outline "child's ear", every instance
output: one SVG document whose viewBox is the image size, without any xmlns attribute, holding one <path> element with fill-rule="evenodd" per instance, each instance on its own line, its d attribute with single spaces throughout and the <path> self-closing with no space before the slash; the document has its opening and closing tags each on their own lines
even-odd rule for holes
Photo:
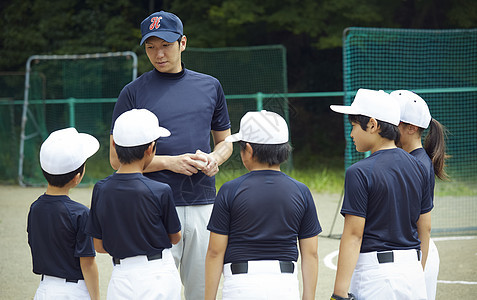
<svg viewBox="0 0 477 300">
<path fill-rule="evenodd" d="M 78 173 L 74 176 L 73 181 L 75 185 L 75 186 L 79 184 L 81 181 L 82 177 L 81 173 Z"/>
<path fill-rule="evenodd" d="M 246 143 L 246 147 L 245 151 L 248 152 L 253 156 L 253 149 L 249 143 Z"/>
<path fill-rule="evenodd" d="M 414 125 L 410 124 L 405 125 L 408 127 L 406 128 L 408 133 L 412 135 L 413 134 L 418 131 L 418 127 Z"/>
<path fill-rule="evenodd" d="M 156 142 L 154 142 L 156 141 L 152 142 L 146 150 L 146 154 L 149 155 L 154 154 L 155 152 Z"/>
<path fill-rule="evenodd" d="M 369 123 L 368 121 L 367 127 L 370 131 L 370 133 L 373 133 L 378 131 L 379 127 L 377 120 L 374 118 L 370 118 Z"/>
</svg>

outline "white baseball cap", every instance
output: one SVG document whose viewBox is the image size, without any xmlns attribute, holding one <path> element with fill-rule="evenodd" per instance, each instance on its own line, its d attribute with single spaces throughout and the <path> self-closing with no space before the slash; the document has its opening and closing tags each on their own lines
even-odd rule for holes
<svg viewBox="0 0 477 300">
<path fill-rule="evenodd" d="M 240 122 L 240 128 L 239 132 L 227 137 L 224 141 L 231 142 L 242 141 L 251 143 L 262 144 L 282 144 L 288 142 L 288 127 L 286 121 L 277 113 L 264 110 L 257 112 L 247 112 L 242 118 Z"/>
<path fill-rule="evenodd" d="M 91 135 L 84 133 L 78 133 L 75 128 L 67 128 L 52 132 L 40 147 L 40 164 L 42 169 L 46 172 L 53 175 L 62 175 L 76 170 L 87 161 L 86 160 L 98 151 L 100 145 L 97 139 Z"/>
<path fill-rule="evenodd" d="M 165 128 L 159 126 L 159 121 L 155 114 L 146 109 L 132 109 L 121 114 L 115 121 L 113 131 L 113 139 L 115 144 L 124 147 L 130 147 L 144 145 L 157 140 L 158 138 L 170 136 L 170 131 Z"/>
<path fill-rule="evenodd" d="M 382 90 L 377 91 L 375 90 L 364 89 L 360 88 L 357 92 L 353 102 L 351 106 L 331 105 L 330 108 L 334 111 L 340 113 L 354 115 L 362 115 L 374 118 L 378 120 L 390 123 L 398 127 L 400 120 L 400 106 L 396 99 Z"/>
<path fill-rule="evenodd" d="M 390 93 L 394 97 L 399 101 L 401 111 L 400 116 L 400 121 L 407 123 L 426 129 L 429 125 L 432 118 L 427 104 L 420 96 L 415 93 L 411 91 L 405 90 L 397 90 Z"/>
</svg>

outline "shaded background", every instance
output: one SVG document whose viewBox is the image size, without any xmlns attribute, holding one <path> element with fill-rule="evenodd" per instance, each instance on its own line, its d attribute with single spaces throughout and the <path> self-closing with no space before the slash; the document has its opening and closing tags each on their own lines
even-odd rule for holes
<svg viewBox="0 0 477 300">
<path fill-rule="evenodd" d="M 281 44 L 286 48 L 288 92 L 343 91 L 342 74 L 342 34 L 344 29 L 351 26 L 370 27 L 438 29 L 477 27 L 477 2 L 472 0 L 391 0 L 387 1 L 369 0 L 321 0 L 285 1 L 267 0 L 258 2 L 250 0 L 209 1 L 191 0 L 148 1 L 116 0 L 63 1 L 53 0 L 7 0 L 0 3 L 1 16 L 0 21 L 0 99 L 23 99 L 23 91 L 25 63 L 29 56 L 39 54 L 75 54 L 120 51 L 134 51 L 139 57 L 138 75 L 151 69 L 143 48 L 138 45 L 140 38 L 139 23 L 152 12 L 164 10 L 177 14 L 183 21 L 189 47 L 206 48 L 267 45 Z M 329 104 L 342 102 L 341 98 L 317 99 L 303 99 L 290 99 L 290 122 L 292 141 L 294 148 L 294 162 L 296 167 L 306 166 L 316 160 L 326 167 L 337 165 L 343 166 L 344 143 L 342 119 L 335 116 L 329 109 Z"/>
</svg>

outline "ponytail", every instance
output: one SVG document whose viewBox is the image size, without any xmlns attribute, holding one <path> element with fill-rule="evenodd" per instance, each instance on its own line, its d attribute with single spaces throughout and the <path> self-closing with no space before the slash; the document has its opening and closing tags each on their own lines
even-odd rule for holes
<svg viewBox="0 0 477 300">
<path fill-rule="evenodd" d="M 446 138 L 447 131 L 443 125 L 436 120 L 432 118 L 429 131 L 425 138 L 424 143 L 424 148 L 426 152 L 431 159 L 434 168 L 434 172 L 437 177 L 442 180 L 448 180 L 449 177 L 445 170 L 445 160 L 450 157 L 446 152 L 445 138 Z"/>
</svg>

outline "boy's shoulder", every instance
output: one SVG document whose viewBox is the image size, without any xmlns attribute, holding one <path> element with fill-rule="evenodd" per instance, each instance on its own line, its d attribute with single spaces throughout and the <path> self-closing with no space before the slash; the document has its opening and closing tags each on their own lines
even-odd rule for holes
<svg viewBox="0 0 477 300">
<path fill-rule="evenodd" d="M 72 199 L 67 195 L 53 195 L 43 194 L 36 200 L 30 205 L 30 211 L 34 214 L 36 210 L 41 211 L 44 209 L 62 211 L 67 210 L 71 214 L 78 214 L 89 213 L 89 208 L 85 205 Z"/>
<path fill-rule="evenodd" d="M 275 184 L 288 183 L 295 185 L 301 189 L 309 189 L 305 184 L 286 174 L 280 171 L 263 170 L 261 171 L 255 171 L 249 172 L 223 184 L 224 187 L 229 188 L 238 186 L 242 184 L 248 180 L 248 179 L 252 180 L 254 184 L 261 180 L 275 183 Z M 272 176 L 273 180 L 274 181 L 270 181 Z"/>
<path fill-rule="evenodd" d="M 400 148 L 394 148 L 392 149 L 380 150 L 361 160 L 349 166 L 346 172 L 346 176 L 355 176 L 362 177 L 375 176 L 372 174 L 377 174 L 386 175 L 391 169 L 393 172 L 422 174 L 426 173 L 426 169 L 423 163 L 415 157 L 404 150 Z"/>
<path fill-rule="evenodd" d="M 128 173 L 130 174 L 122 173 L 113 173 L 113 174 L 99 181 L 95 184 L 94 189 L 97 190 L 105 191 L 114 189 L 120 186 L 124 188 L 128 187 L 132 189 L 141 187 L 145 186 L 155 192 L 173 192 L 168 184 L 154 180 L 140 173 Z"/>
</svg>

